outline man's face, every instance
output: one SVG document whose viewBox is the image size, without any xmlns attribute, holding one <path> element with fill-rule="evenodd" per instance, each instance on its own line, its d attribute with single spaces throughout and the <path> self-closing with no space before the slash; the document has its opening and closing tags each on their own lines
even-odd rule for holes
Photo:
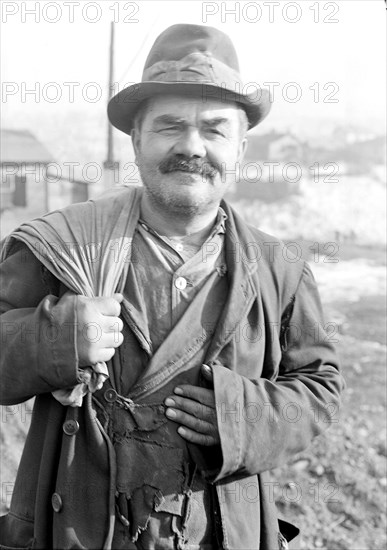
<svg viewBox="0 0 387 550">
<path fill-rule="evenodd" d="M 141 177 L 149 198 L 154 207 L 168 212 L 190 216 L 206 212 L 218 205 L 233 179 L 245 149 L 246 141 L 241 131 L 241 119 L 238 106 L 213 100 L 204 101 L 200 98 L 169 95 L 155 97 L 148 106 L 140 129 L 133 130 L 132 138 Z"/>
</svg>

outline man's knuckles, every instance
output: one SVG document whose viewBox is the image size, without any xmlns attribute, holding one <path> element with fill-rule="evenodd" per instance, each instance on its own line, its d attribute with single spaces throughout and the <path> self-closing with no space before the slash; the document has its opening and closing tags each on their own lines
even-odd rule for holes
<svg viewBox="0 0 387 550">
<path fill-rule="evenodd" d="M 121 309 L 120 302 L 123 298 L 121 294 L 116 294 L 111 297 L 104 297 L 90 298 L 80 295 L 76 295 L 77 331 L 77 348 L 80 364 L 82 366 L 108 361 L 115 355 L 115 348 L 119 347 L 123 342 L 123 322 L 119 317 Z"/>
<path fill-rule="evenodd" d="M 124 337 L 121 332 L 110 332 L 106 333 L 95 327 L 93 331 L 83 331 L 78 339 L 77 344 L 79 358 L 81 365 L 87 365 L 109 361 L 113 356 L 115 352 L 115 348 L 119 347 L 123 343 Z"/>
<path fill-rule="evenodd" d="M 88 330 L 81 340 L 81 343 L 86 351 L 90 353 L 95 350 L 107 348 L 114 348 L 119 347 L 122 343 L 124 338 L 122 332 L 114 332 L 104 333 L 103 331 L 99 330 L 94 331 Z"/>
<path fill-rule="evenodd" d="M 100 324 L 102 331 L 106 333 L 119 333 L 123 331 L 123 321 L 118 317 L 103 317 Z"/>
<path fill-rule="evenodd" d="M 113 322 L 109 322 L 108 324 L 109 332 L 116 332 L 120 333 L 123 331 L 124 325 L 122 319 L 121 319 L 118 317 L 114 318 L 113 317 Z"/>
<path fill-rule="evenodd" d="M 85 323 L 91 322 L 96 320 L 96 317 L 101 318 L 104 316 L 108 316 L 119 317 L 121 310 L 121 306 L 119 302 L 113 298 L 106 298 L 102 297 L 94 298 L 90 298 L 78 295 L 77 298 L 77 307 L 78 321 Z"/>
<path fill-rule="evenodd" d="M 101 314 L 106 315 L 118 317 L 120 315 L 121 311 L 121 306 L 119 302 L 115 299 L 113 298 L 100 298 L 101 302 L 100 303 L 100 310 Z"/>
<path fill-rule="evenodd" d="M 123 336 L 122 332 L 117 332 L 119 333 L 115 333 L 114 338 L 114 346 L 112 347 L 118 347 L 122 344 L 124 340 L 124 336 Z"/>
<path fill-rule="evenodd" d="M 121 311 L 121 307 L 120 302 L 113 297 L 101 297 L 94 299 L 96 301 L 95 305 L 96 307 L 102 315 L 113 316 L 119 317 Z"/>
</svg>

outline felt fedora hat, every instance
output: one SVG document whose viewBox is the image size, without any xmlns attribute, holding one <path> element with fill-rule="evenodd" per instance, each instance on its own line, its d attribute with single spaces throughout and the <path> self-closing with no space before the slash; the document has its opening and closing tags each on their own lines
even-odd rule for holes
<svg viewBox="0 0 387 550">
<path fill-rule="evenodd" d="M 176 24 L 163 31 L 156 40 L 146 60 L 141 82 L 127 87 L 110 99 L 108 106 L 108 116 L 111 123 L 121 131 L 130 134 L 137 109 L 141 102 L 157 95 L 166 94 L 197 96 L 204 102 L 212 99 L 240 104 L 246 112 L 250 128 L 256 126 L 269 112 L 271 105 L 270 96 L 268 90 L 260 87 L 258 83 L 244 84 L 239 73 L 239 65 L 235 49 L 229 37 L 218 29 L 208 26 L 185 24 Z"/>
</svg>

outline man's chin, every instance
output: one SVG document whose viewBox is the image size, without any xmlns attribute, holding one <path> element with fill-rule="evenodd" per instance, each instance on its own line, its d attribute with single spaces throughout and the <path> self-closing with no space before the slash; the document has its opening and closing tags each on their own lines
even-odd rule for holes
<svg viewBox="0 0 387 550">
<path fill-rule="evenodd" d="M 204 212 L 211 208 L 212 202 L 211 197 L 206 193 L 201 193 L 194 185 L 190 186 L 188 184 L 180 187 L 177 191 L 166 193 L 159 193 L 149 190 L 151 195 L 153 204 L 157 208 L 175 215 L 184 215 L 190 217 Z"/>
<path fill-rule="evenodd" d="M 184 171 L 176 171 L 165 173 L 160 172 L 152 174 L 140 170 L 143 183 L 145 188 L 154 208 L 162 212 L 167 212 L 171 215 L 185 215 L 191 217 L 195 215 L 203 213 L 212 209 L 219 203 L 222 195 L 215 182 L 208 176 L 196 173 L 192 173 Z"/>
</svg>

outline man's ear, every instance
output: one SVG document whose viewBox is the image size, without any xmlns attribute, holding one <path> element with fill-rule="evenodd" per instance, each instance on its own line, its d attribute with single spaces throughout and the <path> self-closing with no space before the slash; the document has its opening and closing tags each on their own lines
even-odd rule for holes
<svg viewBox="0 0 387 550">
<path fill-rule="evenodd" d="M 244 138 L 241 142 L 239 147 L 238 158 L 239 161 L 242 161 L 245 155 L 247 148 L 248 143 L 248 139 L 246 138 Z"/>
<path fill-rule="evenodd" d="M 140 151 L 140 133 L 138 129 L 137 128 L 133 128 L 131 132 L 131 136 L 133 148 L 135 153 L 135 157 L 137 157 Z"/>
</svg>

